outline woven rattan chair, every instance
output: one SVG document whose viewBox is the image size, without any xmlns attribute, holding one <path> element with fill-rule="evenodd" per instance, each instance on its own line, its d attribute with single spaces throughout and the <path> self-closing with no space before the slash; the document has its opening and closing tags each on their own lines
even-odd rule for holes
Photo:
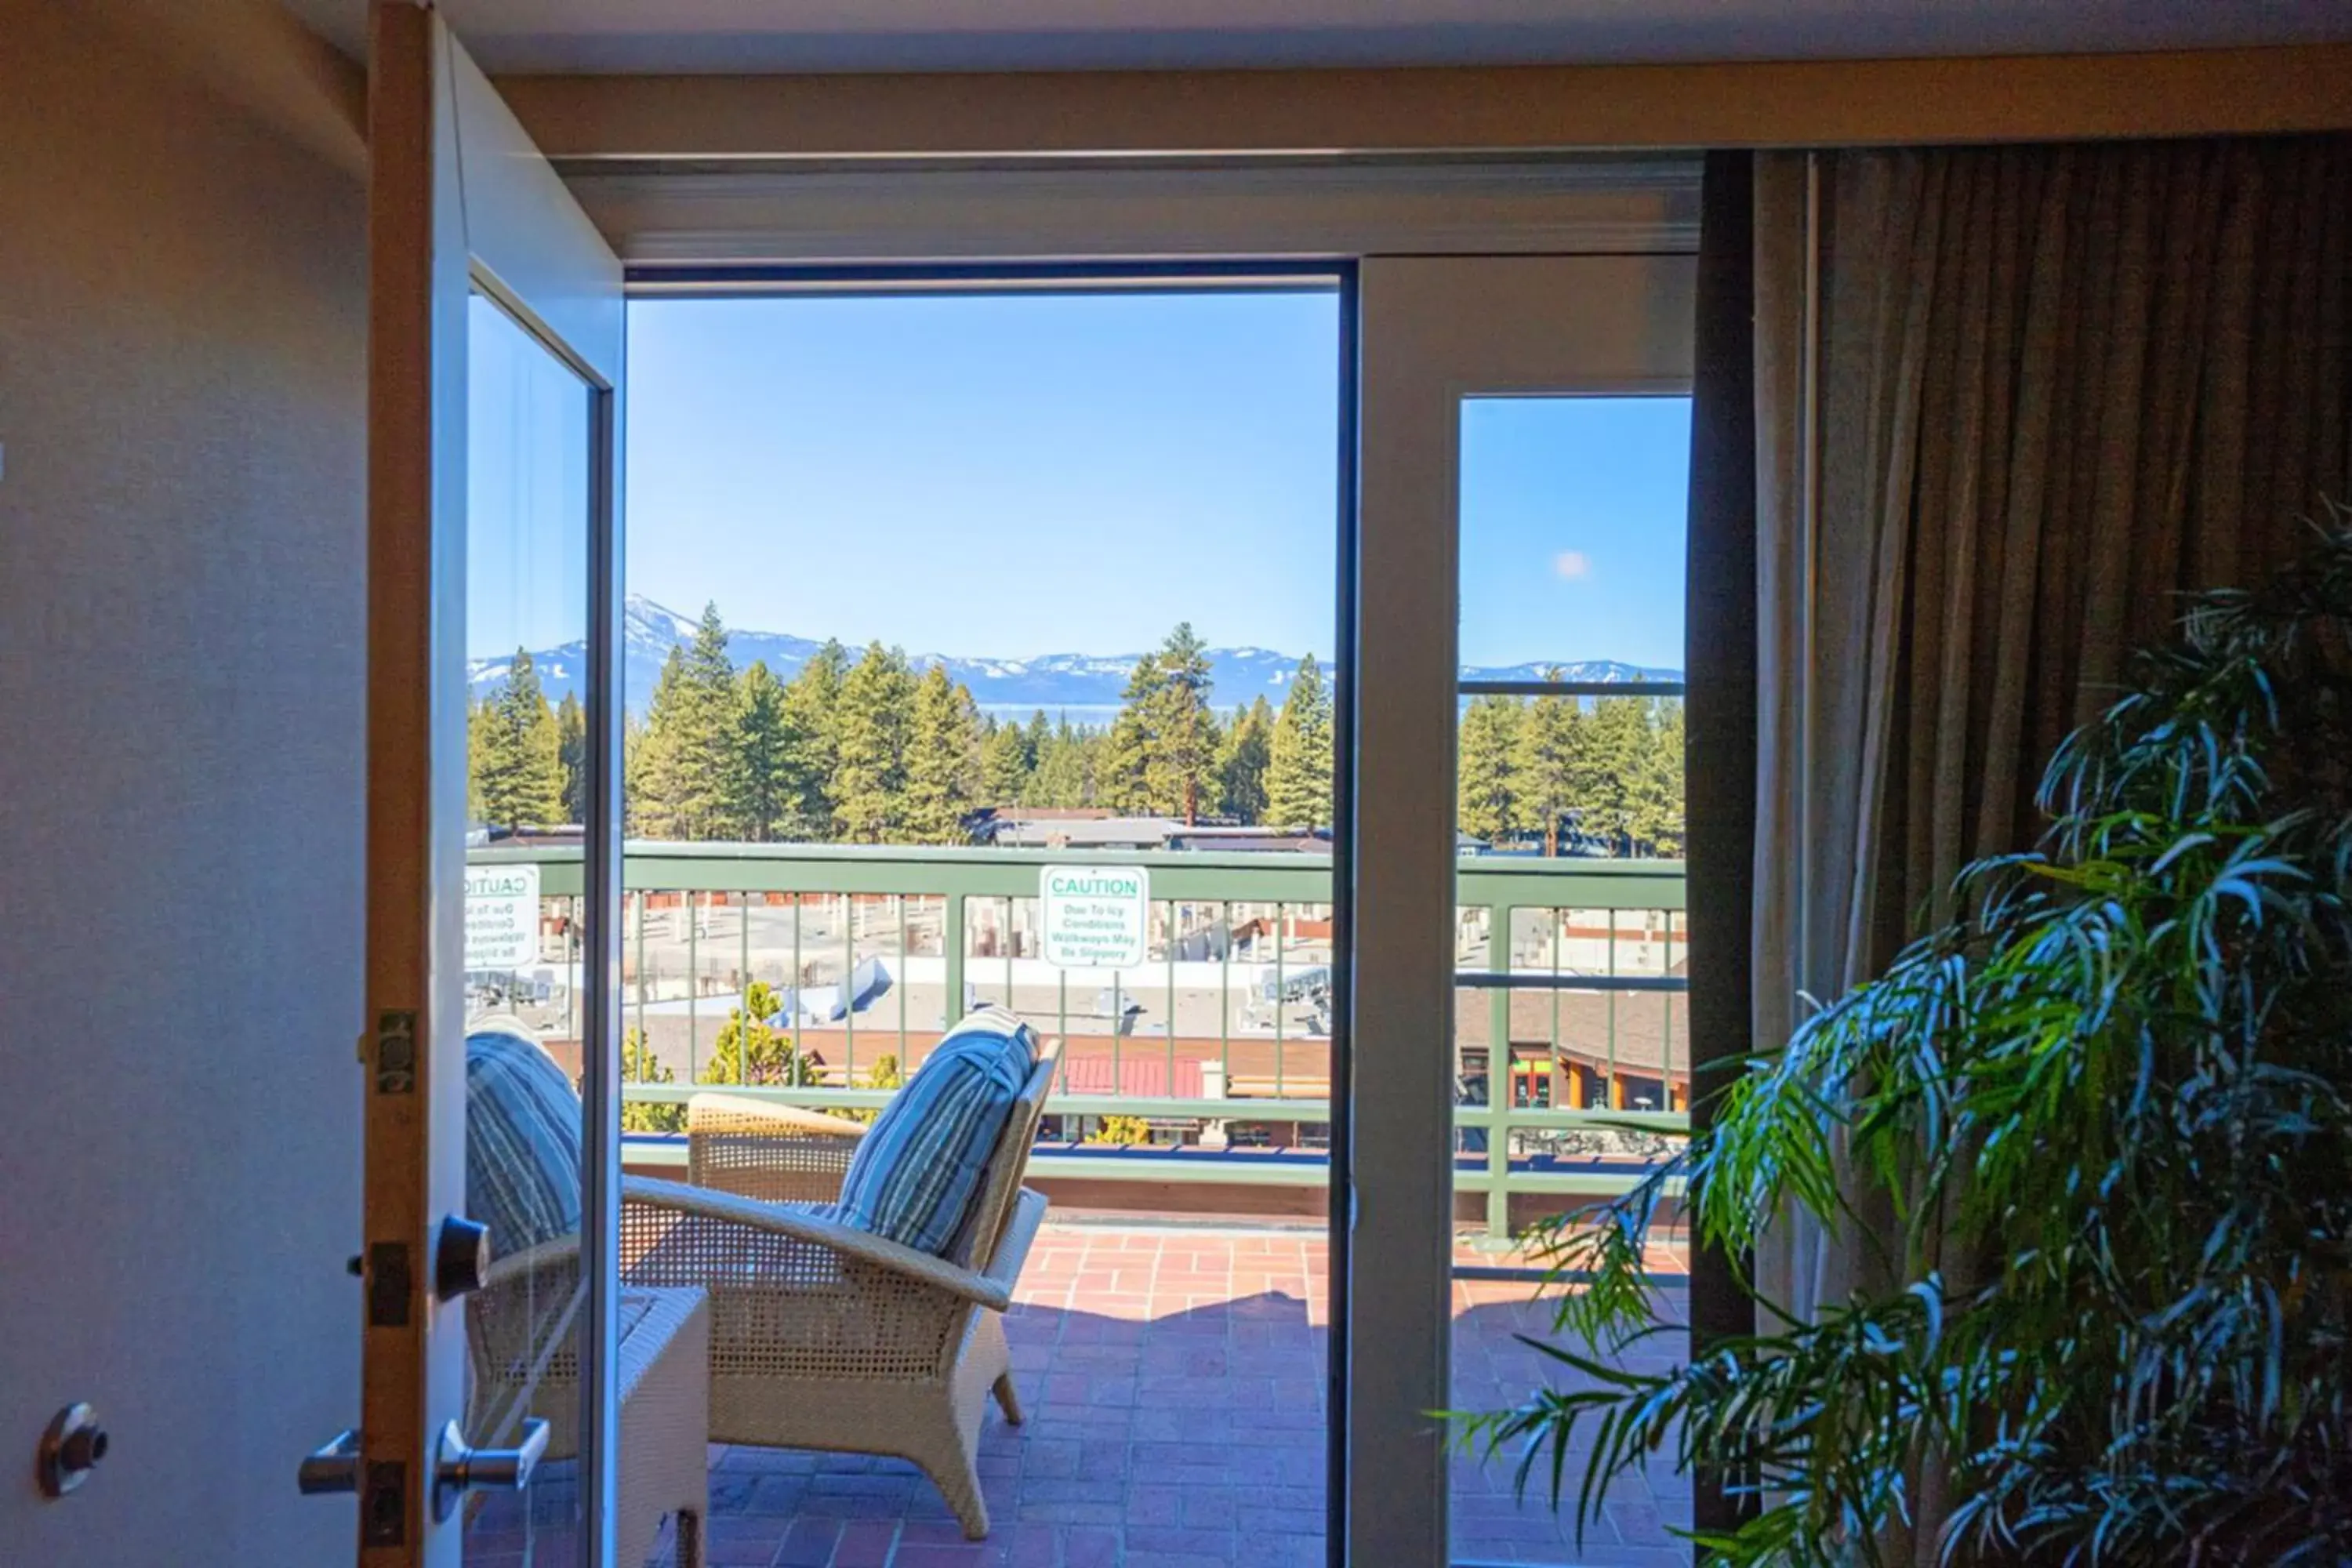
<svg viewBox="0 0 2352 1568">
<path fill-rule="evenodd" d="M 889 1456 L 912 1460 L 931 1478 L 971 1540 L 985 1537 L 989 1521 L 975 1468 L 979 1435 L 992 1391 L 1009 1422 L 1022 1419 L 1001 1318 L 1047 1205 L 1044 1195 L 1021 1185 L 1053 1071 L 1055 1053 L 1048 1045 L 1022 1089 L 992 1154 L 978 1200 L 943 1258 L 842 1224 L 818 1210 L 680 1184 L 633 1180 L 625 1186 L 623 1252 L 626 1279 L 636 1285 L 702 1287 L 710 1295 L 712 1441 Z M 744 1141 L 757 1135 L 738 1125 L 727 1135 Z"/>
<path fill-rule="evenodd" d="M 709 1092 L 693 1095 L 688 1108 L 688 1180 L 691 1184 L 771 1202 L 832 1203 L 838 1199 L 844 1178 L 866 1125 L 858 1121 L 739 1095 Z"/>
</svg>

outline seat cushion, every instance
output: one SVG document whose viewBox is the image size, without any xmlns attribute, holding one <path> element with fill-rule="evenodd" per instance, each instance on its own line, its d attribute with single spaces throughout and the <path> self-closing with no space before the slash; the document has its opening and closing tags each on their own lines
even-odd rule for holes
<svg viewBox="0 0 2352 1568">
<path fill-rule="evenodd" d="M 492 1026 L 478 1028 L 467 1036 L 467 1199 L 469 1216 L 489 1227 L 493 1256 L 503 1258 L 579 1230 L 582 1103 L 561 1067 L 534 1040 L 520 1033 Z"/>
<path fill-rule="evenodd" d="M 984 1187 L 987 1171 L 1012 1109 L 1036 1060 L 1036 1038 L 1027 1026 L 1003 1009 L 988 1008 L 969 1016 L 940 1042 L 859 1142 L 842 1185 L 837 1212 L 842 1222 L 935 1255 L 944 1256 Z"/>
</svg>

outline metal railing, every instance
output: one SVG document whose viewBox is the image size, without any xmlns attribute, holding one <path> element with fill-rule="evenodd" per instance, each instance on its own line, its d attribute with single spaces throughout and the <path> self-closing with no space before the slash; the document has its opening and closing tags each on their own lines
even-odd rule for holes
<svg viewBox="0 0 2352 1568">
<path fill-rule="evenodd" d="M 728 1086 L 730 1090 L 817 1108 L 877 1108 L 892 1091 L 869 1081 L 883 1055 L 905 1070 L 964 1006 L 1002 1000 L 1065 1039 L 1063 1077 L 1046 1108 L 1066 1133 L 1090 1121 L 1127 1116 L 1205 1141 L 1179 1153 L 1081 1146 L 1054 1151 L 1041 1175 L 1257 1186 L 1322 1184 L 1327 1167 L 1299 1152 L 1330 1115 L 1328 1019 L 1329 856 L 1292 853 L 1103 852 L 876 847 L 631 843 L 625 856 L 623 1003 L 625 1022 L 672 1079 L 624 1083 L 625 1105 L 677 1105 L 702 1088 L 719 1030 L 756 980 L 779 994 L 794 1055 L 825 1059 L 823 1082 Z M 1685 986 L 1684 870 L 1679 861 L 1474 857 L 1457 869 L 1456 1191 L 1483 1195 L 1486 1234 L 1499 1242 L 1514 1231 L 1512 1198 L 1538 1208 L 1625 1190 L 1656 1153 L 1626 1130 L 1685 1131 L 1690 1045 L 1677 1016 Z M 1088 864 L 1148 868 L 1154 936 L 1150 963 L 1078 984 L 1035 956 L 1034 907 L 1043 867 Z M 577 850 L 535 847 L 475 848 L 475 865 L 537 865 L 548 962 L 501 980 L 536 1007 L 544 1033 L 574 1032 L 567 933 L 581 889 Z M 1257 1136 L 1276 1157 L 1241 1147 Z"/>
</svg>

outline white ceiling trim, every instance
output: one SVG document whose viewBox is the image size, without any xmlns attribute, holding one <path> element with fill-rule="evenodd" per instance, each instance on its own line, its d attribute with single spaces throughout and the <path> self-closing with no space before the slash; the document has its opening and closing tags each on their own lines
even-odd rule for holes
<svg viewBox="0 0 2352 1568">
<path fill-rule="evenodd" d="M 818 72 L 1258 68 L 1814 59 L 2161 50 L 2305 43 L 2352 38 L 2352 16 L 2339 0 L 436 0 L 485 68 L 501 73 Z M 313 26 L 355 54 L 362 45 L 367 0 L 281 0 Z"/>
<path fill-rule="evenodd" d="M 1315 258 L 1465 254 L 1689 254 L 1696 249 L 1698 168 L 1696 159 L 1643 158 L 1393 164 L 1260 163 L 1173 168 L 1118 163 L 1078 167 L 839 168 L 807 171 L 572 173 L 568 183 L 625 263 L 817 263 Z"/>
</svg>

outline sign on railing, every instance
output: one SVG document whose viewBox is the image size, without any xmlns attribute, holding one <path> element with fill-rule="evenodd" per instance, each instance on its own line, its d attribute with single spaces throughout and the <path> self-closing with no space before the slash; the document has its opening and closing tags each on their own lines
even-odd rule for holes
<svg viewBox="0 0 2352 1568">
<path fill-rule="evenodd" d="M 469 972 L 509 970 L 533 963 L 538 959 L 541 909 L 541 872 L 536 863 L 469 866 L 466 880 L 465 969 Z"/>
<path fill-rule="evenodd" d="M 1149 874 L 1142 868 L 1066 867 L 1048 866 L 1040 874 L 1041 947 L 1045 961 L 1057 968 L 1095 969 L 1139 967 L 1147 962 L 1149 942 Z"/>
</svg>

